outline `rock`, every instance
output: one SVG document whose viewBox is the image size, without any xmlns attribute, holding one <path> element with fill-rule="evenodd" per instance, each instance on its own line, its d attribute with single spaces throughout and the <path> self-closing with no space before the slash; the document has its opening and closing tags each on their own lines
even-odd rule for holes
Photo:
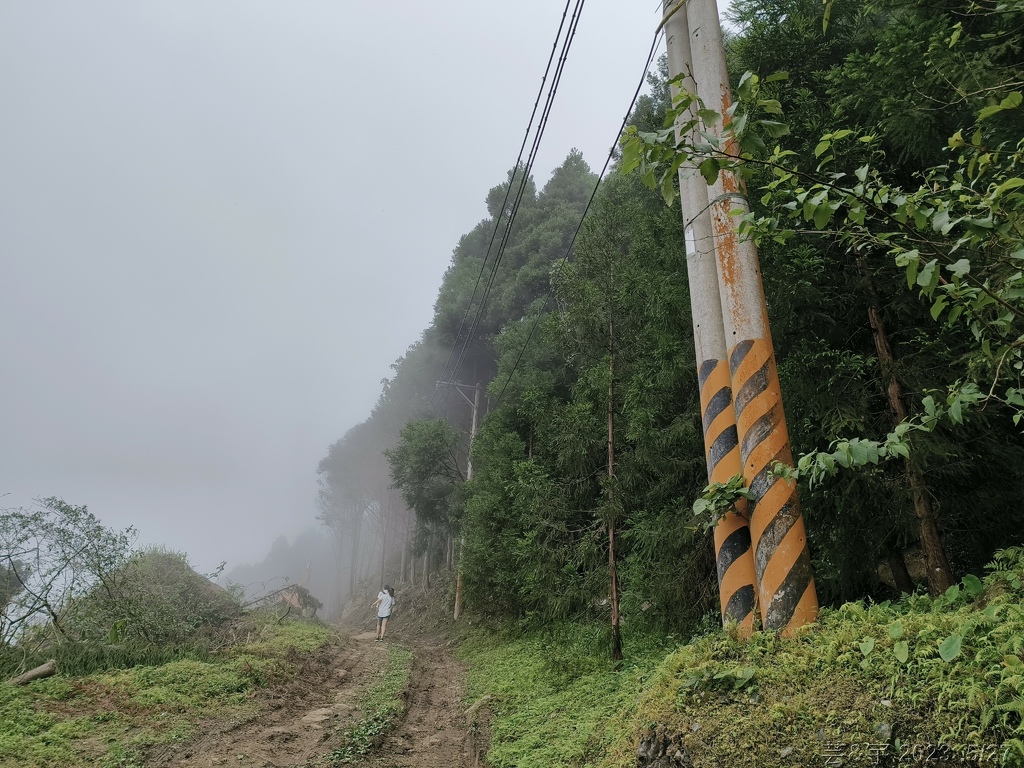
<svg viewBox="0 0 1024 768">
<path fill-rule="evenodd" d="M 791 745 L 781 749 L 780 756 L 784 758 L 789 756 L 793 753 L 794 749 Z"/>
<path fill-rule="evenodd" d="M 892 734 L 892 727 L 890 723 L 882 722 L 875 726 L 874 733 L 882 740 L 887 743 L 891 740 Z"/>
</svg>

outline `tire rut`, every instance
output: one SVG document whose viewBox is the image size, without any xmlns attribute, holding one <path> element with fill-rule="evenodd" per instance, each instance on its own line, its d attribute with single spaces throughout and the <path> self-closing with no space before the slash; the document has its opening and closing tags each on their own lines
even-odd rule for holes
<svg viewBox="0 0 1024 768">
<path fill-rule="evenodd" d="M 472 746 L 469 742 L 464 714 L 464 668 L 453 656 L 446 645 L 418 642 L 410 645 L 413 652 L 413 664 L 407 699 L 405 716 L 375 753 L 368 756 L 357 765 L 378 768 L 469 768 L 473 763 Z"/>
<path fill-rule="evenodd" d="M 328 768 L 331 764 L 327 757 L 337 744 L 339 732 L 360 720 L 359 701 L 361 692 L 374 680 L 374 672 L 386 663 L 386 644 L 373 643 L 373 632 L 364 632 L 343 638 L 308 661 L 290 682 L 259 695 L 254 713 L 242 722 L 227 723 L 213 715 L 198 727 L 198 735 L 184 743 L 149 750 L 144 762 L 147 768 L 216 768 L 229 765 L 241 768 Z M 440 641 L 405 639 L 398 641 L 412 651 L 413 659 L 404 715 L 377 748 L 351 765 L 364 768 L 468 768 L 480 765 L 476 747 L 468 735 L 465 716 L 464 667 L 454 658 L 448 646 Z"/>
</svg>

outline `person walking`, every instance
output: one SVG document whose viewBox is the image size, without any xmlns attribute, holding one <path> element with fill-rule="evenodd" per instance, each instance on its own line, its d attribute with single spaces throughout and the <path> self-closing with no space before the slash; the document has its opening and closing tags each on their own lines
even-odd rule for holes
<svg viewBox="0 0 1024 768">
<path fill-rule="evenodd" d="M 386 631 L 387 623 L 395 603 L 394 590 L 386 584 L 378 595 L 376 600 L 371 607 L 377 608 L 377 632 L 376 641 L 383 641 Z"/>
</svg>

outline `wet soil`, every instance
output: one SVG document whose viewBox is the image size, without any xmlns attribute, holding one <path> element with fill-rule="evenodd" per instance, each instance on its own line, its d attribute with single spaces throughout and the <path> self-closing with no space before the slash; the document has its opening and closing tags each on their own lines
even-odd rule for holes
<svg viewBox="0 0 1024 768">
<path fill-rule="evenodd" d="M 346 727 L 360 721 L 359 695 L 372 681 L 375 671 L 386 663 L 387 643 L 376 643 L 373 632 L 350 626 L 339 632 L 338 640 L 307 659 L 299 673 L 290 680 L 259 695 L 250 714 L 243 721 L 223 722 L 212 712 L 191 740 L 151 751 L 143 763 L 154 768 L 213 768 L 217 766 L 237 766 L 241 768 L 327 768 L 332 765 L 328 758 Z M 477 725 L 467 722 L 463 666 L 454 658 L 449 644 L 437 638 L 396 632 L 393 640 L 413 651 L 410 681 L 405 695 L 405 713 L 374 751 L 349 765 L 386 768 L 470 768 L 482 765 L 483 744 Z"/>
</svg>

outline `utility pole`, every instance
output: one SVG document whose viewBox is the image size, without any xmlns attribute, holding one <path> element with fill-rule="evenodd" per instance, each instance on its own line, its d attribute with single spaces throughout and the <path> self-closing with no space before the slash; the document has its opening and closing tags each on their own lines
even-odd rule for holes
<svg viewBox="0 0 1024 768">
<path fill-rule="evenodd" d="M 708 478 L 709 483 L 725 482 L 742 472 L 712 234 L 707 185 L 695 166 L 687 165 L 679 170 L 680 199 L 684 220 L 687 268 Z M 722 622 L 736 621 L 744 637 L 751 635 L 756 604 L 754 563 L 745 500 L 741 501 L 722 518 L 714 529 L 714 539 Z M 685 76 L 680 86 L 673 86 L 673 97 L 681 90 L 694 93 L 686 4 L 673 13 L 674 0 L 665 0 L 665 31 L 670 78 Z M 693 119 L 697 108 L 696 103 L 676 121 L 678 126 Z M 683 138 L 677 126 L 677 140 Z"/>
<path fill-rule="evenodd" d="M 482 385 L 478 384 L 471 386 L 454 383 L 452 385 L 459 394 L 471 408 L 471 422 L 469 451 L 467 461 L 466 480 L 471 480 L 473 475 L 472 456 L 472 446 L 478 430 L 480 405 L 481 401 Z M 465 533 L 462 529 L 460 536 L 457 569 L 457 575 L 454 614 L 454 619 L 458 620 L 462 612 L 463 590 L 463 570 L 462 563 L 465 544 Z M 473 394 L 472 400 L 463 390 L 472 390 Z"/>
<path fill-rule="evenodd" d="M 752 241 L 739 239 L 734 212 L 745 213 L 750 210 L 735 174 L 723 169 L 707 192 L 726 351 L 728 356 L 736 429 L 743 477 L 753 496 L 750 524 L 758 603 L 764 628 L 788 633 L 816 619 L 818 605 L 805 530 L 795 482 L 777 477 L 772 471 L 776 462 L 793 466 L 756 247 Z M 722 124 L 704 128 L 719 135 L 727 128 L 731 96 L 716 0 L 683 0 L 665 15 L 680 33 L 684 24 L 689 44 L 695 92 L 707 107 L 721 113 Z M 723 147 L 730 156 L 739 155 L 735 140 Z"/>
</svg>

